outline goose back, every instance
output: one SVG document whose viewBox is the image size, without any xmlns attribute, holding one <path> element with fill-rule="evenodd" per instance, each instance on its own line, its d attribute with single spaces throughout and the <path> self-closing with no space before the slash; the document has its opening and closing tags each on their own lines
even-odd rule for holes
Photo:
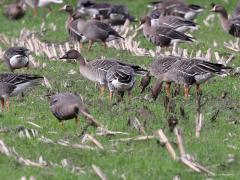
<svg viewBox="0 0 240 180">
<path fill-rule="evenodd" d="M 68 120 L 77 117 L 80 111 L 80 110 L 83 106 L 83 104 L 79 96 L 75 94 L 71 93 L 60 93 L 50 97 L 50 108 L 55 117 L 60 121 L 64 120 Z"/>
</svg>

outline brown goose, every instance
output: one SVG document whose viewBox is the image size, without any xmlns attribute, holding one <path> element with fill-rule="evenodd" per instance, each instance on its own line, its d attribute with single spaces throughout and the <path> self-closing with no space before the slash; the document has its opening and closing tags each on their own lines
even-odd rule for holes
<svg viewBox="0 0 240 180">
<path fill-rule="evenodd" d="M 19 94 L 23 92 L 28 88 L 33 86 L 37 83 L 39 79 L 44 78 L 41 76 L 25 74 L 4 73 L 3 73 L 1 74 L 0 75 L 0 97 L 2 106 L 3 108 L 6 101 L 7 110 L 8 109 L 9 111 L 9 103 L 10 105 L 9 97 L 18 95 Z"/>
<path fill-rule="evenodd" d="M 81 99 L 77 94 L 70 93 L 66 92 L 68 93 L 60 93 L 50 96 L 50 108 L 54 116 L 58 119 L 62 126 L 63 126 L 63 121 L 68 120 L 75 118 L 76 125 L 78 122 L 78 117 L 81 113 L 86 120 L 90 122 L 90 124 L 97 127 L 101 125 L 94 119 L 85 106 Z"/>
<path fill-rule="evenodd" d="M 240 16 L 236 16 L 232 18 L 230 18 L 229 19 L 228 14 L 227 12 L 223 6 L 216 4 L 218 5 L 211 4 L 213 5 L 213 9 L 210 11 L 215 12 L 220 14 L 221 25 L 224 31 L 225 31 L 233 36 L 238 37 L 240 37 Z"/>
<path fill-rule="evenodd" d="M 131 91 L 133 88 L 136 80 L 135 78 L 135 74 L 134 69 L 129 66 L 118 65 L 114 65 L 116 66 L 113 66 L 107 71 L 106 78 L 108 85 L 108 86 L 110 93 L 110 102 L 111 102 L 114 91 L 115 92 L 119 94 L 123 97 L 125 91 L 129 92 L 128 93 L 129 98 L 131 98 Z"/>
<path fill-rule="evenodd" d="M 189 93 L 189 89 L 191 85 L 196 84 L 197 92 L 201 91 L 200 90 L 200 84 L 206 81 L 211 78 L 215 74 L 222 75 L 220 74 L 225 74 L 227 69 L 232 69 L 229 67 L 227 67 L 221 64 L 213 63 L 206 61 L 205 61 L 198 59 L 188 59 L 180 57 L 171 56 L 158 59 L 152 63 L 150 67 L 150 71 L 151 75 L 163 82 L 166 82 L 166 92 L 169 97 L 170 95 L 170 90 L 171 82 L 173 82 L 177 84 L 183 84 L 185 87 L 185 97 L 188 97 Z"/>
<path fill-rule="evenodd" d="M 80 65 L 79 68 L 81 76 L 82 75 L 86 78 L 92 81 L 97 82 L 100 84 L 100 95 L 103 95 L 103 93 L 107 84 L 106 75 L 108 70 L 112 67 L 116 65 L 128 66 L 134 69 L 134 72 L 137 74 L 141 74 L 145 72 L 147 70 L 145 70 L 139 66 L 127 64 L 123 62 L 115 60 L 101 59 L 94 60 L 89 62 L 86 61 L 78 51 L 74 50 L 69 50 L 64 56 L 59 59 L 74 59 L 78 61 Z"/>
<path fill-rule="evenodd" d="M 185 18 L 185 19 L 190 21 L 194 20 L 199 13 L 203 11 L 203 9 L 201 6 L 193 4 L 187 5 L 184 1 L 180 0 L 164 0 L 155 3 L 155 9 L 159 9 L 163 16 L 164 15 L 170 15 L 177 16 Z"/>
<path fill-rule="evenodd" d="M 153 13 L 157 11 L 158 10 L 154 10 L 149 16 L 151 19 L 151 25 L 154 26 L 166 26 L 171 28 L 179 32 L 184 33 L 188 31 L 189 30 L 196 30 L 197 28 L 197 27 L 196 23 L 187 20 L 181 17 L 175 16 L 161 16 L 159 13 L 157 16 L 156 12 L 154 15 Z"/>
<path fill-rule="evenodd" d="M 143 29 L 143 33 L 146 38 L 152 43 L 157 46 L 165 47 L 175 44 L 173 43 L 188 42 L 192 42 L 193 40 L 193 38 L 188 36 L 169 27 L 165 26 L 161 26 L 157 27 L 155 26 L 151 26 L 151 21 L 150 17 L 146 16 L 141 19 L 141 23 L 144 24 Z"/>
<path fill-rule="evenodd" d="M 121 38 L 123 39 L 116 31 L 107 24 L 103 22 L 96 20 L 87 20 L 87 21 L 81 18 L 79 18 L 79 19 L 68 22 L 68 27 L 70 30 L 71 31 L 80 36 L 79 37 L 80 42 L 87 42 L 89 43 L 88 48 L 88 50 L 90 50 L 94 42 L 100 41 L 101 42 L 106 46 L 106 42 Z M 65 6 L 61 9 L 66 11 L 68 6 Z"/>
<path fill-rule="evenodd" d="M 29 60 L 28 56 L 29 54 L 29 50 L 23 47 L 9 47 L 5 52 L 3 56 L 3 58 L 9 69 L 10 69 L 13 73 L 15 69 L 19 69 L 25 67 L 29 68 Z"/>
<path fill-rule="evenodd" d="M 14 3 L 8 6 L 6 12 L 5 10 L 5 15 L 8 19 L 15 20 L 21 19 L 25 14 L 25 9 L 23 8 L 23 4 L 22 0 L 17 0 L 16 3 Z"/>
</svg>

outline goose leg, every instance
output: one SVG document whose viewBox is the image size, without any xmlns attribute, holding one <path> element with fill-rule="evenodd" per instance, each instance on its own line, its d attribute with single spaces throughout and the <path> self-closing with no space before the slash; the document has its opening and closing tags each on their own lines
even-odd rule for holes
<svg viewBox="0 0 240 180">
<path fill-rule="evenodd" d="M 132 98 L 132 94 L 131 91 L 128 91 L 128 99 L 131 101 L 133 97 Z"/>
<path fill-rule="evenodd" d="M 63 121 L 60 121 L 60 127 L 63 128 L 64 128 L 64 124 Z"/>
<path fill-rule="evenodd" d="M 196 84 L 196 90 L 197 94 L 201 93 L 201 91 L 200 84 Z"/>
<path fill-rule="evenodd" d="M 4 107 L 5 103 L 3 102 L 5 102 L 3 98 L 1 100 L 1 108 L 4 109 Z"/>
<path fill-rule="evenodd" d="M 50 5 L 47 6 L 49 13 L 52 12 L 52 9 Z"/>
<path fill-rule="evenodd" d="M 166 94 L 169 98 L 170 95 L 170 92 L 171 82 L 166 82 Z"/>
<path fill-rule="evenodd" d="M 113 93 L 114 92 L 110 91 L 109 96 L 109 101 L 112 102 Z"/>
<path fill-rule="evenodd" d="M 36 6 L 33 11 L 33 16 L 36 17 L 38 12 L 38 8 Z"/>
<path fill-rule="evenodd" d="M 84 48 L 83 47 L 83 43 L 81 41 L 80 43 L 80 49 Z"/>
<path fill-rule="evenodd" d="M 186 99 L 188 98 L 189 94 L 189 87 L 190 86 L 186 85 L 184 87 L 184 95 Z"/>
<path fill-rule="evenodd" d="M 94 41 L 90 40 L 89 39 L 88 50 L 90 50 L 93 44 L 93 42 Z"/>
<path fill-rule="evenodd" d="M 101 85 L 100 88 L 100 96 L 103 96 L 105 89 L 105 85 Z"/>
<path fill-rule="evenodd" d="M 10 100 L 8 98 L 6 101 L 6 106 L 8 112 L 10 109 Z"/>
<path fill-rule="evenodd" d="M 105 48 L 107 47 L 107 46 L 106 42 L 103 41 L 102 43 Z"/>
<path fill-rule="evenodd" d="M 78 117 L 75 117 L 75 122 L 78 127 L 79 121 Z"/>
</svg>

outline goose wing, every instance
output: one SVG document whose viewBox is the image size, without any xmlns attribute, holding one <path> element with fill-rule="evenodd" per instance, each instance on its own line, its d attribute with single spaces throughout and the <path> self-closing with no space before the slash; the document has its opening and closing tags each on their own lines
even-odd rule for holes
<svg viewBox="0 0 240 180">
<path fill-rule="evenodd" d="M 2 73 L 4 74 L 0 74 L 0 82 L 5 82 L 10 83 L 14 85 L 22 84 L 28 82 L 38 79 L 42 78 L 44 77 L 36 75 L 22 74 L 6 73 Z"/>
<path fill-rule="evenodd" d="M 113 66 L 112 69 L 111 67 L 107 73 L 106 77 L 107 81 L 112 82 L 113 80 L 117 80 L 121 83 L 123 83 L 127 84 L 131 82 L 135 73 L 134 74 L 134 70 L 130 67 L 128 66 L 124 66 L 118 65 L 117 66 Z"/>
</svg>

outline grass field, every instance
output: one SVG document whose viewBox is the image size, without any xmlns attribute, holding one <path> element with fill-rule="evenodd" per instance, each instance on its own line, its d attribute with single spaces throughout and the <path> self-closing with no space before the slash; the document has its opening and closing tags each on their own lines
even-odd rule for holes
<svg viewBox="0 0 240 180">
<path fill-rule="evenodd" d="M 69 164 L 83 167 L 85 174 L 72 173 L 70 169 L 49 166 L 41 168 L 24 166 L 20 164 L 13 158 L 0 154 L 0 179 L 19 179 L 23 176 L 29 177 L 33 176 L 37 179 L 98 179 L 91 167 L 92 163 L 99 166 L 109 179 L 171 179 L 178 174 L 183 179 L 206 179 L 206 175 L 194 172 L 178 162 L 172 160 L 165 148 L 159 145 L 156 140 L 152 140 L 140 142 L 122 142 L 116 143 L 109 141 L 123 137 L 133 137 L 139 135 L 137 131 L 129 127 L 127 123 L 130 117 L 137 117 L 150 135 L 162 128 L 171 141 L 176 142 L 174 134 L 169 131 L 164 110 L 163 101 L 165 93 L 161 93 L 156 102 L 144 100 L 145 96 L 150 93 L 149 89 L 142 95 L 137 85 L 133 92 L 134 99 L 130 102 L 126 99 L 116 106 L 110 106 L 107 92 L 101 102 L 98 96 L 98 90 L 93 83 L 88 81 L 77 73 L 72 75 L 67 73 L 72 69 L 78 72 L 78 65 L 59 61 L 50 61 L 45 57 L 38 57 L 41 63 L 47 63 L 46 68 L 23 70 L 17 72 L 38 74 L 47 76 L 55 91 L 66 92 L 66 91 L 77 92 L 83 96 L 89 109 L 94 117 L 111 130 L 117 131 L 128 132 L 130 135 L 121 135 L 106 137 L 96 136 L 97 140 L 102 143 L 105 149 L 96 151 L 82 150 L 41 142 L 36 138 L 28 139 L 19 137 L 15 130 L 19 126 L 38 130 L 39 136 L 44 136 L 56 141 L 60 139 L 68 140 L 72 143 L 81 143 L 78 135 L 86 123 L 82 118 L 78 128 L 72 120 L 65 123 L 65 127 L 61 128 L 58 122 L 49 110 L 48 101 L 44 96 L 47 92 L 46 88 L 40 85 L 27 93 L 23 101 L 18 96 L 11 99 L 11 108 L 9 112 L 0 112 L 0 128 L 6 127 L 13 130 L 7 133 L 0 133 L 0 137 L 9 147 L 13 147 L 21 156 L 36 161 L 41 155 L 45 161 L 61 164 L 61 159 L 67 159 Z M 202 86 L 203 90 L 203 101 L 208 101 L 201 109 L 204 116 L 204 126 L 199 139 L 195 138 L 195 90 L 192 90 L 189 100 L 185 101 L 182 95 L 177 96 L 174 100 L 176 104 L 176 115 L 178 119 L 178 125 L 184 132 L 184 144 L 187 152 L 193 155 L 202 164 L 217 175 L 212 179 L 237 179 L 240 175 L 239 167 L 240 163 L 240 143 L 239 139 L 240 129 L 239 125 L 240 119 L 240 78 L 235 76 L 228 76 L 224 78 L 217 77 Z M 21 21 L 9 21 L 3 15 L 3 5 L 0 9 L 0 33 L 4 33 L 9 37 L 17 37 L 23 27 L 38 31 L 43 21 L 48 25 L 53 21 L 57 26 L 57 32 L 47 31 L 41 39 L 47 42 L 64 43 L 67 39 L 67 34 L 64 26 L 67 15 L 56 11 L 61 6 L 55 6 L 53 12 L 45 18 L 41 11 L 37 17 L 33 18 L 30 9 Z M 192 34 L 199 41 L 191 45 L 186 44 L 181 46 L 195 52 L 199 50 L 206 52 L 209 47 L 220 54 L 226 56 L 233 52 L 224 48 L 223 42 L 235 39 L 222 30 L 217 19 L 210 27 L 203 25 L 203 20 L 209 14 L 210 2 L 206 0 L 189 0 L 188 3 L 195 3 L 203 6 L 207 9 L 196 19 L 201 28 Z M 137 57 L 128 52 L 111 49 L 105 49 L 96 43 L 92 51 L 83 50 L 83 56 L 90 60 L 102 56 L 113 58 L 119 58 L 129 62 L 147 66 L 154 60 L 149 57 Z M 128 4 L 131 13 L 138 17 L 147 12 L 147 0 L 139 0 L 131 1 L 124 0 L 110 2 Z M 237 4 L 237 0 L 232 0 L 227 4 L 221 0 L 213 2 L 223 4 L 230 13 Z M 237 54 L 230 65 L 234 67 L 240 66 L 239 55 Z M 154 48 L 140 35 L 139 39 L 145 48 Z M 184 107 L 186 114 L 185 119 L 181 116 L 179 110 L 180 105 Z M 28 120 L 42 126 L 42 130 L 28 124 Z M 0 67 L 1 72 L 8 72 L 5 64 L 1 62 Z M 220 111 L 215 121 L 210 120 L 216 111 Z M 95 135 L 95 128 L 90 128 L 88 133 Z M 226 98 L 222 100 L 221 96 L 224 91 L 228 93 Z M 214 40 L 218 43 L 218 47 L 213 47 Z M 3 0 L 5 5 L 11 0 Z M 68 2 L 75 5 L 75 1 Z M 3 49 L 7 48 L 0 44 Z"/>
</svg>

